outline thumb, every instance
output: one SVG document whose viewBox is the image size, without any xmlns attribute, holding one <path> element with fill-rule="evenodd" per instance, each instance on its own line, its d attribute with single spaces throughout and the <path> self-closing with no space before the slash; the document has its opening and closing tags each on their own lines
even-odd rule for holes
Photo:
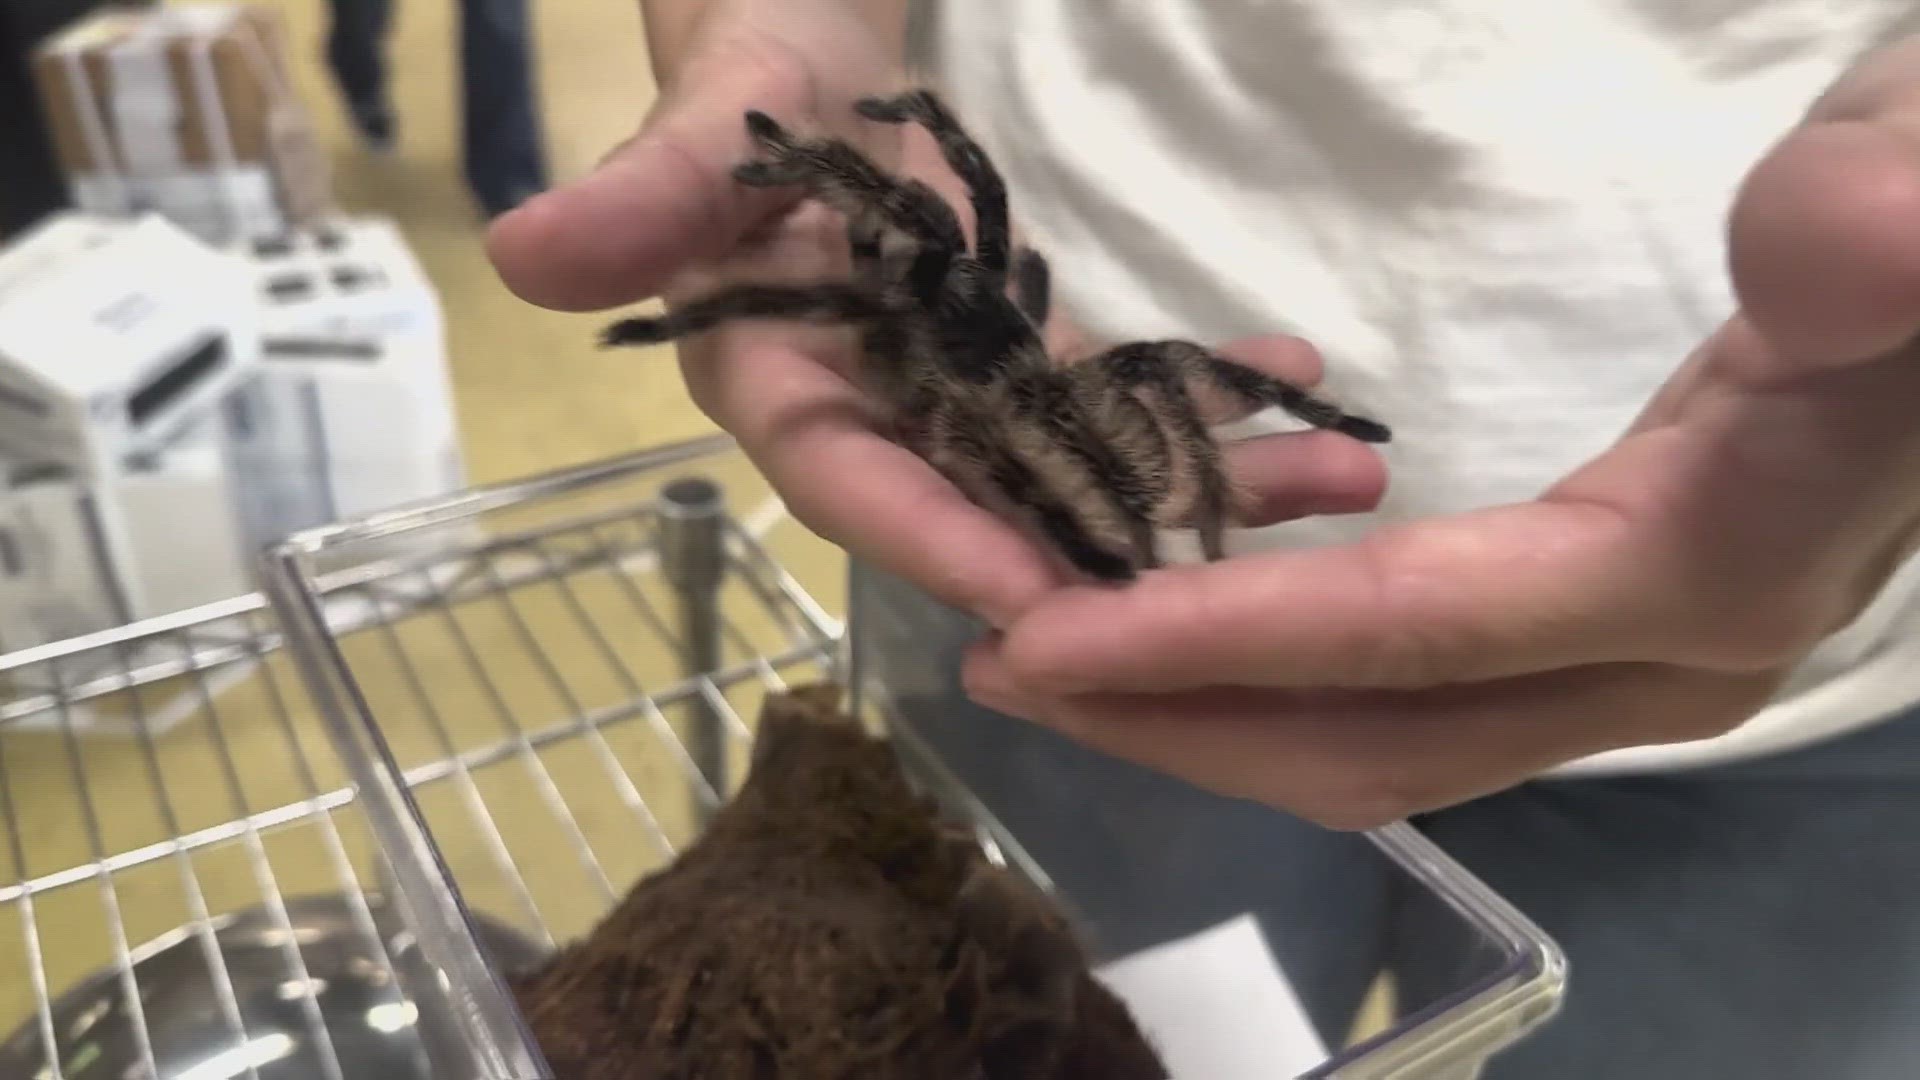
<svg viewBox="0 0 1920 1080">
<path fill-rule="evenodd" d="M 732 182 L 731 169 L 752 151 L 742 117 L 751 108 L 790 112 L 800 95 L 736 71 L 718 71 L 702 79 L 684 81 L 658 103 L 636 135 L 615 149 L 587 176 L 539 195 L 495 221 L 488 234 L 488 254 L 503 282 L 519 297 L 538 306 L 567 311 L 596 310 L 658 296 L 687 265 L 725 253 L 745 234 L 793 202 L 791 193 L 747 188 Z"/>
<path fill-rule="evenodd" d="M 1730 273 L 1745 318 L 1771 345 L 1770 354 L 1795 370 L 1770 373 L 1783 375 L 1885 355 L 1910 342 L 1920 330 L 1920 46 L 1909 41 L 1871 58 L 1842 80 L 1745 178 L 1729 220 Z"/>
</svg>

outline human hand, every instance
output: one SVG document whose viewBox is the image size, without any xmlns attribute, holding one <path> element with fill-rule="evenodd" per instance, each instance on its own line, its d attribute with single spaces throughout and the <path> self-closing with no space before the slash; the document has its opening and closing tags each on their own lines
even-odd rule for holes
<svg viewBox="0 0 1920 1080">
<path fill-rule="evenodd" d="M 564 310 L 590 310 L 660 295 L 670 304 L 736 281 L 788 282 L 843 278 L 849 275 L 843 220 L 819 205 L 734 184 L 729 170 L 752 153 L 742 115 L 757 108 L 790 125 L 846 136 L 882 163 L 933 185 L 972 229 L 965 193 L 922 129 L 857 120 L 852 103 L 864 96 L 890 94 L 902 84 L 898 46 L 844 0 L 722 0 L 707 6 L 664 81 L 662 97 L 637 134 L 588 178 L 538 198 L 496 223 L 490 251 L 505 282 L 525 300 Z M 918 457 L 884 437 L 872 404 L 853 383 L 852 339 L 847 333 L 781 324 L 741 324 L 686 340 L 679 349 L 682 371 L 696 404 L 736 439 L 800 521 L 848 551 L 916 584 L 947 603 L 1001 626 L 1063 580 L 1052 560 L 1014 528 L 974 504 Z M 1250 440 L 1229 453 L 1235 480 L 1258 495 L 1249 524 L 1264 524 L 1306 512 L 1358 511 L 1373 506 L 1385 484 L 1382 466 L 1371 450 L 1328 432 Z M 1303 386 L 1318 380 L 1319 359 L 1294 338 L 1242 342 L 1230 354 Z M 1062 321 L 1049 328 L 1053 344 L 1079 351 Z"/>
<path fill-rule="evenodd" d="M 1879 53 L 1845 76 L 1749 174 L 1730 214 L 1729 242 L 1738 313 L 1691 355 L 1617 444 L 1533 501 L 1388 528 L 1354 545 L 1267 554 L 1148 575 L 1125 592 L 1067 588 L 1045 598 L 968 658 L 966 685 L 984 705 L 1049 724 L 1089 744 L 1230 795 L 1264 801 L 1337 829 L 1368 828 L 1493 792 L 1571 760 L 1626 746 L 1697 740 L 1727 732 L 1754 714 L 1818 642 L 1854 619 L 1913 549 L 1920 526 L 1920 347 L 1920 38 Z"/>
</svg>

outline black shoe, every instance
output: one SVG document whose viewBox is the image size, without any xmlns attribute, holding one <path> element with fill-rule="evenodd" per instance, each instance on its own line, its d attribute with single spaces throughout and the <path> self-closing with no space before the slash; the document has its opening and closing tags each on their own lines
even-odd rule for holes
<svg viewBox="0 0 1920 1080">
<path fill-rule="evenodd" d="M 355 129 L 364 145 L 373 152 L 384 156 L 394 153 L 397 145 L 397 121 L 391 104 L 384 100 L 367 101 L 348 101 L 348 111 Z"/>
</svg>

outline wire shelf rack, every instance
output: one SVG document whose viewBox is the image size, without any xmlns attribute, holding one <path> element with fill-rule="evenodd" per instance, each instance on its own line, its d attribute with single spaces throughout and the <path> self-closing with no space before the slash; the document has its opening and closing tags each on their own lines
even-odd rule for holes
<svg viewBox="0 0 1920 1080">
<path fill-rule="evenodd" d="M 264 592 L 0 658 L 0 974 L 0 1056 L 4 1080 L 549 1080 L 501 977 L 589 928 L 633 881 L 673 859 L 741 780 L 761 700 L 791 684 L 833 677 L 861 689 L 844 624 L 814 598 L 862 595 L 840 553 L 783 520 L 765 482 L 728 439 L 713 436 L 301 534 L 263 560 Z M 1485 913 L 1476 924 L 1520 974 L 1482 980 L 1449 1011 L 1447 1031 L 1395 1029 L 1327 1075 L 1364 1077 L 1473 1076 L 1474 1062 L 1542 1020 L 1557 995 L 1557 954 L 1417 837 L 1387 833 L 1380 848 L 1452 902 Z M 907 725 L 888 723 L 912 773 L 976 828 L 989 854 L 1051 887 L 1048 877 Z M 921 679 L 896 663 L 888 677 Z"/>
<path fill-rule="evenodd" d="M 409 1063 L 393 1077 L 476 1075 L 440 1067 L 455 1053 L 391 1018 L 403 1007 L 417 1022 L 424 987 L 395 868 L 384 852 L 350 761 L 284 647 L 287 640 L 264 596 L 255 595 L 0 658 L 0 915 L 13 915 L 20 932 L 0 937 L 0 971 L 25 973 L 0 983 L 0 1028 L 19 1032 L 0 1048 L 0 1077 L 351 1078 L 376 1075 L 344 1053 L 331 1000 L 289 988 L 313 983 L 311 940 L 326 933 L 360 966 L 361 995 L 388 1009 L 387 1056 Z M 626 497 L 555 523 L 458 533 L 459 544 L 388 545 L 383 556 L 324 577 L 324 623 L 384 715 L 409 718 L 389 751 L 404 785 L 435 827 L 438 856 L 482 909 L 475 933 L 491 952 L 535 956 L 589 924 L 630 880 L 672 858 L 737 782 L 761 694 L 835 674 L 840 627 L 777 561 L 707 479 L 684 479 L 665 497 Z M 203 998 L 192 1018 L 157 1001 L 178 991 Z M 627 462 L 641 476 L 677 459 L 668 454 Z M 726 444 L 704 441 L 680 452 L 708 456 Z"/>
</svg>

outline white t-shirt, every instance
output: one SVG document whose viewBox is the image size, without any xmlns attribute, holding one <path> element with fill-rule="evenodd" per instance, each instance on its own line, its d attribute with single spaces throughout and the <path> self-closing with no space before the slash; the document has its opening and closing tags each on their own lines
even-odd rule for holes
<svg viewBox="0 0 1920 1080">
<path fill-rule="evenodd" d="M 1292 331 L 1316 343 L 1328 359 L 1327 393 L 1394 426 L 1388 496 L 1375 514 L 1304 521 L 1238 535 L 1237 547 L 1335 542 L 1387 523 L 1529 498 L 1610 445 L 1675 366 L 1733 307 L 1724 261 L 1725 214 L 1744 173 L 1858 55 L 1915 21 L 1910 0 L 958 0 L 925 13 L 928 70 L 1006 172 L 1018 216 L 1055 263 L 1058 298 L 1093 334 L 1113 339 L 1168 335 L 1218 342 L 1257 332 Z M 1719 739 L 1614 752 L 1573 764 L 1568 771 L 1670 768 L 1769 753 L 1873 723 L 1920 701 L 1920 563 L 1910 564 L 1857 622 L 1828 641 L 1763 713 Z"/>
</svg>

